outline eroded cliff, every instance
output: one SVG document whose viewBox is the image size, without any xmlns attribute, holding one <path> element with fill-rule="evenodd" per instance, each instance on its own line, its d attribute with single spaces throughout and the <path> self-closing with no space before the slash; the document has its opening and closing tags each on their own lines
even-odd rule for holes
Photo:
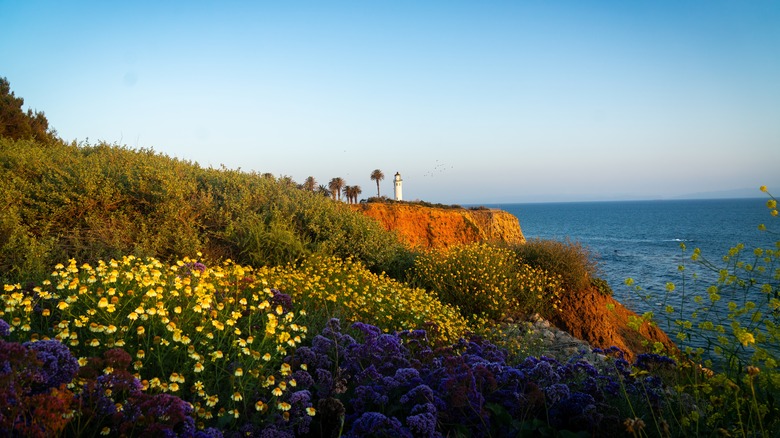
<svg viewBox="0 0 780 438">
<path fill-rule="evenodd" d="M 403 203 L 365 203 L 352 206 L 353 208 L 378 221 L 386 229 L 396 231 L 401 239 L 412 247 L 435 248 L 477 242 L 492 242 L 499 241 L 513 244 L 525 242 L 518 219 L 513 215 L 502 210 L 488 209 L 442 208 Z"/>
<path fill-rule="evenodd" d="M 401 239 L 411 246 L 421 248 L 437 248 L 476 242 L 501 241 L 511 243 L 524 243 L 525 239 L 521 230 L 519 220 L 513 215 L 505 211 L 490 209 L 475 210 L 459 208 L 440 208 L 408 203 L 366 203 L 351 207 L 379 221 L 385 229 L 396 231 Z M 605 348 L 616 346 L 622 349 L 630 360 L 640 353 L 652 351 L 654 344 L 660 343 L 670 352 L 677 351 L 674 342 L 659 328 L 646 322 L 642 323 L 638 330 L 631 328 L 631 319 L 639 320 L 639 316 L 610 296 L 604 295 L 592 287 L 581 291 L 568 291 L 560 305 L 561 312 L 549 320 L 557 327 L 595 347 Z"/>
</svg>

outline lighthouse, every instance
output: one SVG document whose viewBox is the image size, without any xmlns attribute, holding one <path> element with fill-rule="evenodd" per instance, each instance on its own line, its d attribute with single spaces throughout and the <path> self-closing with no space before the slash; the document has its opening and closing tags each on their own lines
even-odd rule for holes
<svg viewBox="0 0 780 438">
<path fill-rule="evenodd" d="M 402 199 L 402 180 L 400 175 L 401 174 L 397 172 L 394 177 L 394 197 L 396 201 L 401 201 Z"/>
</svg>

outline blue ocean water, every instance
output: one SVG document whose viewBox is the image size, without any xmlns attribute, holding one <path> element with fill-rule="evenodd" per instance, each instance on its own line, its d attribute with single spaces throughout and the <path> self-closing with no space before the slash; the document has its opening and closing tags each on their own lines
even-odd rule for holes
<svg viewBox="0 0 780 438">
<path fill-rule="evenodd" d="M 519 204 L 493 204 L 485 206 L 504 210 L 518 217 L 523 233 L 527 239 L 539 238 L 578 242 L 589 249 L 598 261 L 600 274 L 612 287 L 615 298 L 629 308 L 640 314 L 647 311 L 662 312 L 661 302 L 640 300 L 632 289 L 625 285 L 625 280 L 630 277 L 647 292 L 662 297 L 667 282 L 676 283 L 680 296 L 681 274 L 677 268 L 684 260 L 690 274 L 695 267 L 689 260 L 694 248 L 700 248 L 703 257 L 722 265 L 722 257 L 738 243 L 743 243 L 751 256 L 754 248 L 774 247 L 775 236 L 758 230 L 758 225 L 763 223 L 770 227 L 777 222 L 766 207 L 767 198 L 748 199 L 682 200 Z M 688 249 L 684 254 L 679 246 L 683 241 Z M 706 280 L 709 274 L 705 271 L 699 275 Z"/>
</svg>

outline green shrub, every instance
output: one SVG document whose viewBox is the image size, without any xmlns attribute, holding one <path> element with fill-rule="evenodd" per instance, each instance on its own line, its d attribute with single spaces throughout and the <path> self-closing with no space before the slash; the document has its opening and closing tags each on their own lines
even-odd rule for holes
<svg viewBox="0 0 780 438">
<path fill-rule="evenodd" d="M 573 242 L 568 239 L 564 242 L 552 240 L 532 239 L 523 244 L 517 245 L 513 247 L 516 255 L 521 261 L 534 267 L 542 269 L 554 275 L 558 275 L 562 278 L 563 286 L 568 292 L 575 292 L 590 287 L 591 279 L 596 277 L 596 262 L 586 247 L 582 246 L 579 242 Z"/>
<path fill-rule="evenodd" d="M 557 309 L 560 293 L 560 282 L 557 277 L 548 275 L 545 271 L 519 262 L 511 249 L 485 244 L 471 244 L 446 249 L 432 250 L 422 254 L 415 260 L 411 282 L 436 293 L 443 302 L 457 306 L 465 317 L 483 316 L 489 319 L 498 320 L 508 316 L 526 315 L 539 312 L 546 313 Z"/>
<path fill-rule="evenodd" d="M 591 278 L 591 286 L 598 290 L 602 295 L 609 296 L 613 296 L 613 291 L 607 281 L 602 278 L 598 277 Z"/>
</svg>

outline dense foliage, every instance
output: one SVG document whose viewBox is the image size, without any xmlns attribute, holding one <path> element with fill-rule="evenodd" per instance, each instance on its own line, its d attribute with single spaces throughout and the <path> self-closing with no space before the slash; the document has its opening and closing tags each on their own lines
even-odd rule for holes
<svg viewBox="0 0 780 438">
<path fill-rule="evenodd" d="M 381 228 L 376 222 L 337 203 L 298 188 L 285 179 L 265 178 L 257 174 L 225 169 L 203 169 L 196 164 L 167 157 L 149 150 L 136 150 L 104 144 L 86 145 L 48 143 L 0 138 L 0 198 L 5 211 L 0 220 L 0 276 L 11 281 L 27 278 L 43 278 L 55 263 L 73 258 L 86 262 L 121 258 L 126 255 L 152 256 L 168 261 L 200 251 L 208 258 L 216 260 L 228 258 L 254 266 L 285 264 L 312 254 L 321 254 L 355 258 L 374 271 L 401 271 L 408 258 L 407 252 L 394 236 Z"/>
<path fill-rule="evenodd" d="M 12 139 L 34 139 L 41 142 L 58 141 L 55 131 L 49 127 L 49 123 L 43 112 L 30 110 L 23 111 L 24 99 L 15 95 L 11 90 L 9 81 L 5 77 L 0 77 L 0 137 L 6 137 Z"/>
<path fill-rule="evenodd" d="M 519 260 L 534 267 L 559 275 L 561 278 L 564 289 L 573 293 L 588 287 L 597 276 L 597 266 L 596 261 L 588 249 L 578 242 L 535 239 L 530 239 L 525 244 L 513 246 L 515 253 Z"/>
<path fill-rule="evenodd" d="M 544 270 L 520 262 L 511 249 L 487 244 L 471 244 L 446 249 L 432 250 L 418 256 L 415 260 L 411 281 L 437 294 L 442 301 L 458 306 L 465 317 L 483 317 L 493 320 L 500 320 L 509 316 L 515 317 L 539 312 L 548 314 L 557 310 L 562 291 L 560 276 L 551 274 Z"/>
</svg>

